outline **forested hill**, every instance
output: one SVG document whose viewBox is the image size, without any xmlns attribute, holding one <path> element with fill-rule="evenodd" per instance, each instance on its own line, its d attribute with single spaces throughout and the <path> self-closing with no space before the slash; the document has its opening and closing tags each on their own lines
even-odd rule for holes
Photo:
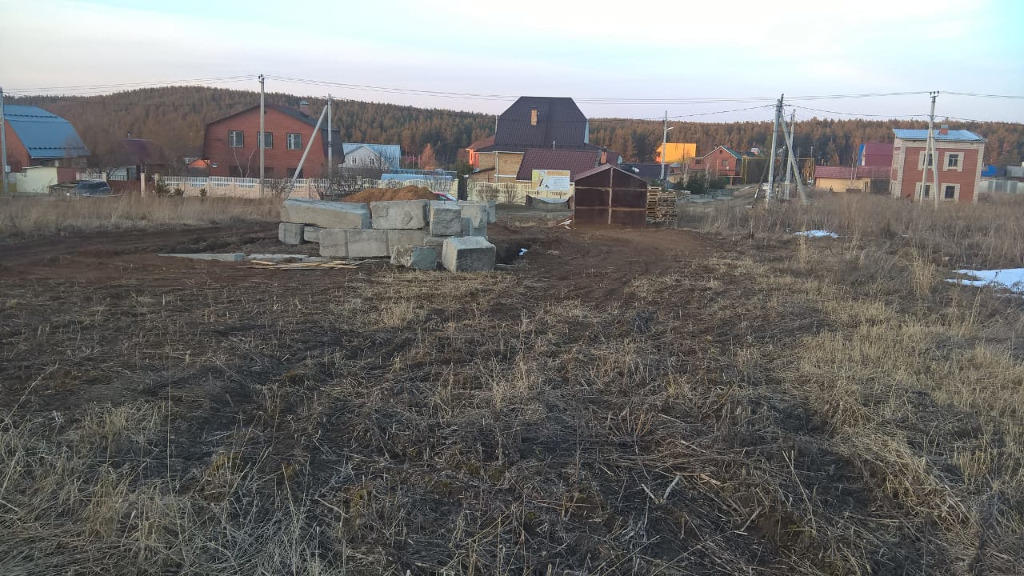
<svg viewBox="0 0 1024 576">
<path fill-rule="evenodd" d="M 259 103 L 257 92 L 191 86 L 143 89 L 96 96 L 33 96 L 8 99 L 8 103 L 40 106 L 71 121 L 93 153 L 94 161 L 99 164 L 113 153 L 119 140 L 128 134 L 157 141 L 174 157 L 200 155 L 205 124 Z M 454 165 L 458 150 L 493 132 L 494 116 L 476 113 L 354 101 L 334 100 L 333 121 L 345 141 L 401 144 L 404 154 L 418 154 L 428 143 L 433 147 L 437 160 L 444 165 Z M 866 141 L 892 141 L 892 127 L 927 127 L 924 122 L 852 119 L 848 120 L 812 119 L 798 122 L 794 145 L 805 158 L 812 154 L 818 163 L 846 166 L 853 162 L 859 144 Z M 696 142 L 699 155 L 723 144 L 738 150 L 770 147 L 771 122 L 706 123 L 672 122 L 671 141 Z M 629 161 L 651 161 L 663 135 L 661 121 L 591 118 L 590 142 L 608 147 L 622 154 Z M 949 122 L 951 127 L 970 129 L 987 138 L 986 163 L 1019 164 L 1024 157 L 1024 124 Z M 326 104 L 323 99 L 268 92 L 267 102 L 297 107 L 300 100 L 306 99 L 315 114 Z"/>
</svg>

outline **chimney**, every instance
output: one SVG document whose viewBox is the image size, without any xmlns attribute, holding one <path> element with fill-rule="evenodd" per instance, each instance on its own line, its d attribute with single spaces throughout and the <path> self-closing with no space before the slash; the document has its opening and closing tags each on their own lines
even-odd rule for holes
<svg viewBox="0 0 1024 576">
<path fill-rule="evenodd" d="M 308 117 L 310 114 L 309 104 L 307 100 L 302 100 L 299 104 L 299 111 L 304 115 Z"/>
<path fill-rule="evenodd" d="M 948 125 L 944 124 L 940 126 L 939 134 L 942 135 L 948 135 L 949 129 Z"/>
</svg>

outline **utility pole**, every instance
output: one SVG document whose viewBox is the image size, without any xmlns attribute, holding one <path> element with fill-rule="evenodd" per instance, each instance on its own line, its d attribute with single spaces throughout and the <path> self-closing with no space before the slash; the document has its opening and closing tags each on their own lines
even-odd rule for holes
<svg viewBox="0 0 1024 576">
<path fill-rule="evenodd" d="M 327 173 L 329 182 L 328 185 L 329 187 L 333 171 L 333 141 L 332 118 L 331 97 L 328 93 L 327 100 L 327 137 L 328 149 L 327 153 L 328 161 L 328 171 Z"/>
<path fill-rule="evenodd" d="M 260 166 L 259 181 L 259 197 L 264 198 L 265 155 L 264 139 L 265 127 L 265 81 L 264 77 L 261 73 L 259 76 L 260 90 L 260 116 L 258 141 Z"/>
<path fill-rule="evenodd" d="M 933 144 L 933 127 L 936 99 L 938 91 L 930 92 L 931 104 L 931 109 L 929 117 L 929 125 L 927 135 L 925 151 L 922 166 L 922 180 L 920 188 L 920 199 L 921 205 L 923 205 L 928 177 L 929 159 L 933 167 L 937 168 L 934 156 Z M 934 178 L 932 194 L 937 197 L 935 188 L 937 188 L 937 170 L 936 168 Z"/>
<path fill-rule="evenodd" d="M 667 112 L 666 110 L 663 126 L 663 143 L 660 156 L 661 164 L 661 181 L 664 182 L 665 176 L 665 159 L 667 150 L 667 134 L 668 130 L 667 123 Z"/>
<path fill-rule="evenodd" d="M 778 126 L 780 119 L 783 104 L 784 94 L 782 94 L 777 102 L 774 116 L 772 142 L 771 146 L 768 181 L 768 189 L 766 195 L 766 202 L 771 200 L 774 181 L 774 170 L 776 153 Z"/>
<path fill-rule="evenodd" d="M 785 193 L 784 198 L 789 201 L 790 198 L 790 186 L 792 174 L 793 172 L 792 163 L 787 163 L 787 168 L 785 182 Z M 787 141 L 791 144 L 793 136 L 793 130 L 795 122 L 795 110 L 793 110 L 791 114 L 791 118 L 788 129 L 788 137 Z M 787 156 L 791 158 L 793 154 L 792 148 L 787 144 Z"/>
<path fill-rule="evenodd" d="M 0 90 L 0 174 L 3 178 L 2 191 L 5 197 L 8 192 L 7 154 L 6 145 L 6 128 L 4 108 L 4 100 L 2 87 Z"/>
<path fill-rule="evenodd" d="M 801 204 L 809 204 L 809 199 L 806 188 L 801 180 L 793 155 L 789 155 L 789 164 L 791 169 L 797 173 L 796 183 L 798 192 L 801 200 Z M 783 133 L 787 140 L 787 145 L 789 149 L 793 149 L 792 134 L 783 130 Z"/>
</svg>

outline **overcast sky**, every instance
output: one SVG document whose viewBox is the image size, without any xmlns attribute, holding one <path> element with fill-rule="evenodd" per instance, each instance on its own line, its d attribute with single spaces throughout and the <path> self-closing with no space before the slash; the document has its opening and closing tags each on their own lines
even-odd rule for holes
<svg viewBox="0 0 1024 576">
<path fill-rule="evenodd" d="M 0 0 L 0 88 L 15 94 L 50 92 L 85 94 L 115 91 L 115 86 L 268 74 L 267 90 L 303 94 L 498 113 L 518 95 L 572 96 L 589 117 L 659 117 L 663 114 L 706 121 L 770 120 L 768 108 L 719 113 L 762 105 L 784 92 L 788 97 L 930 91 L 1024 96 L 1024 3 L 1019 0 L 901 0 L 732 2 L 636 0 L 628 2 L 521 0 L 513 2 L 300 0 L 263 6 L 249 0 Z M 898 96 L 806 100 L 794 99 L 798 117 L 902 116 L 929 112 L 927 94 Z M 938 98 L 937 115 L 971 119 L 1024 122 L 1024 99 L 966 97 L 943 94 Z M 208 82 L 231 88 L 258 89 L 255 79 Z M 337 83 L 330 87 L 283 81 L 280 77 Z M 338 84 L 389 89 L 350 88 Z"/>
</svg>

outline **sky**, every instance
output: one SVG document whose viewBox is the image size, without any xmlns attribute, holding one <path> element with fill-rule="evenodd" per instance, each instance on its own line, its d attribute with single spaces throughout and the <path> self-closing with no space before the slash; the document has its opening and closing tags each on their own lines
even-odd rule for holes
<svg viewBox="0 0 1024 576">
<path fill-rule="evenodd" d="M 267 3 L 232 0 L 0 0 L 0 87 L 14 95 L 52 93 L 88 95 L 144 86 L 195 83 L 258 91 L 257 75 L 265 74 L 267 91 L 500 114 L 519 95 L 574 97 L 588 117 L 671 118 L 700 121 L 771 120 L 771 103 L 783 93 L 799 118 L 899 118 L 929 113 L 929 91 L 937 91 L 936 116 L 987 121 L 1024 122 L 1024 3 L 1019 0 L 910 0 L 707 2 L 636 0 L 630 2 L 523 0 L 513 2 L 309 0 Z M 1000 97 L 961 96 L 951 93 L 995 95 Z"/>
</svg>

